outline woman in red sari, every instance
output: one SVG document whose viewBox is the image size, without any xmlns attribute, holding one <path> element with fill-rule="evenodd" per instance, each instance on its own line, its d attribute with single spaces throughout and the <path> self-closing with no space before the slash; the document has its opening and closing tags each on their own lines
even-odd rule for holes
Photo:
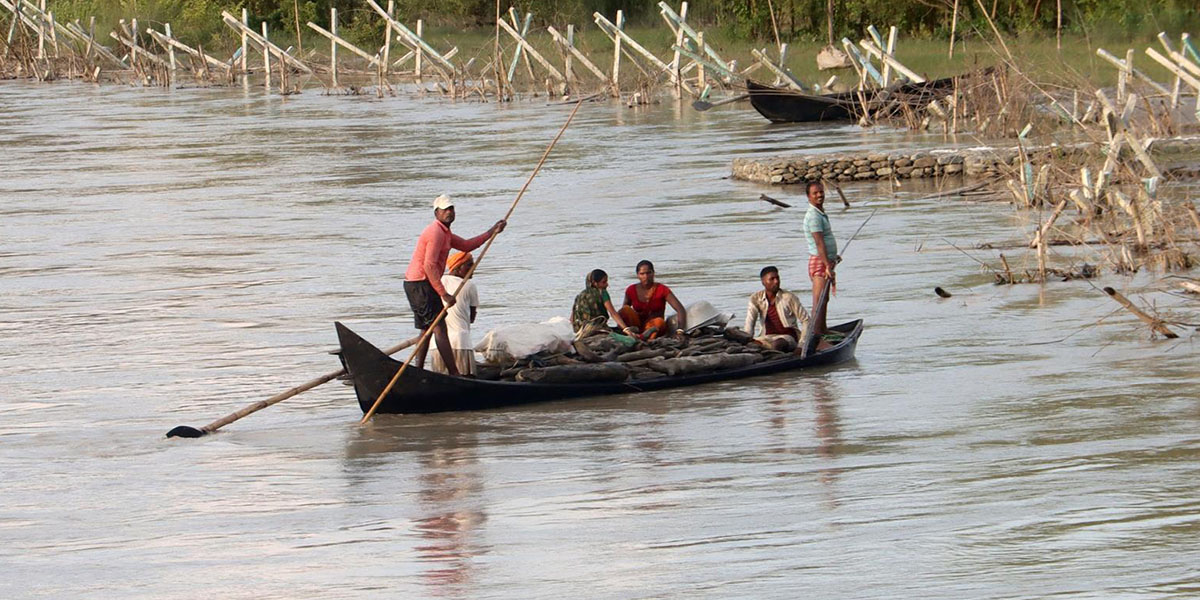
<svg viewBox="0 0 1200 600">
<path fill-rule="evenodd" d="M 686 318 L 686 310 L 667 285 L 655 282 L 655 273 L 653 264 L 646 259 L 637 264 L 636 272 L 639 282 L 628 287 L 625 293 L 623 305 L 619 313 L 624 322 L 641 330 L 643 338 L 649 340 L 662 335 L 666 327 L 665 310 L 668 304 L 675 310 L 679 328 L 674 333 L 678 336 L 682 336 L 687 327 Z"/>
</svg>

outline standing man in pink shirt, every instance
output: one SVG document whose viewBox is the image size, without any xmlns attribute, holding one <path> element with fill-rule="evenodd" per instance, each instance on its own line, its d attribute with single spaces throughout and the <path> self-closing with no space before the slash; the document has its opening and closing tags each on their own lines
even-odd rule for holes
<svg viewBox="0 0 1200 600">
<path fill-rule="evenodd" d="M 506 225 L 506 220 L 497 221 L 487 232 L 470 239 L 461 238 L 450 231 L 450 226 L 455 219 L 455 211 L 452 199 L 444 194 L 437 197 L 434 202 L 435 221 L 425 228 L 420 236 L 405 275 L 404 289 L 414 314 L 414 325 L 423 331 L 429 328 L 443 308 L 443 303 L 448 308 L 455 305 L 454 290 L 448 290 L 441 284 L 450 248 L 466 252 L 472 251 L 482 245 L 492 236 L 503 231 Z M 460 374 L 456 366 L 444 320 L 437 324 L 434 333 L 439 351 L 450 375 L 455 377 Z M 430 339 L 426 338 L 416 350 L 416 366 L 423 369 Z"/>
</svg>

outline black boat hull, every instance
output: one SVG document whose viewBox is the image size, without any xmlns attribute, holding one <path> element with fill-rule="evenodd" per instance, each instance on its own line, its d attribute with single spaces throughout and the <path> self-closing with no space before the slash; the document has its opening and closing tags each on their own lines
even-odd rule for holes
<svg viewBox="0 0 1200 600">
<path fill-rule="evenodd" d="M 854 92 L 825 95 L 809 95 L 747 80 L 747 87 L 749 92 L 751 105 L 763 116 L 776 123 L 831 121 L 848 120 L 856 118 L 861 112 L 861 103 Z"/>
<path fill-rule="evenodd" d="M 532 403 L 590 396 L 651 391 L 837 364 L 852 359 L 863 328 L 861 319 L 831 328 L 846 334 L 845 339 L 835 346 L 804 358 L 795 357 L 760 363 L 737 369 L 685 376 L 667 377 L 615 383 L 586 383 L 552 384 L 480 380 L 443 375 L 410 366 L 385 397 L 377 413 L 427 413 L 486 409 Z M 335 323 L 341 347 L 340 358 L 353 383 L 360 407 L 366 413 L 402 365 L 340 323 Z"/>
<path fill-rule="evenodd" d="M 936 99 L 953 93 L 955 80 L 966 76 L 958 76 L 918 83 L 907 83 L 884 89 L 853 91 L 821 95 L 810 95 L 783 88 L 763 84 L 747 79 L 746 83 L 752 106 L 762 115 L 773 122 L 780 123 L 855 120 L 866 114 L 885 116 L 900 110 L 902 106 L 921 107 Z M 991 73 L 991 68 L 978 72 L 982 74 Z"/>
</svg>

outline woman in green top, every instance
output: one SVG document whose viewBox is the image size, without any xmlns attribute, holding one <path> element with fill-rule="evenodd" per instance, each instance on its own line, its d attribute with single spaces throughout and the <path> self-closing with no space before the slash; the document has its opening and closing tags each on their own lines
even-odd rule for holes
<svg viewBox="0 0 1200 600">
<path fill-rule="evenodd" d="M 637 333 L 625 324 L 615 309 L 607 292 L 608 282 L 607 272 L 597 269 L 590 272 L 585 280 L 586 288 L 575 297 L 572 313 L 572 323 L 574 330 L 578 331 L 588 324 L 606 326 L 610 315 L 625 333 Z"/>
</svg>

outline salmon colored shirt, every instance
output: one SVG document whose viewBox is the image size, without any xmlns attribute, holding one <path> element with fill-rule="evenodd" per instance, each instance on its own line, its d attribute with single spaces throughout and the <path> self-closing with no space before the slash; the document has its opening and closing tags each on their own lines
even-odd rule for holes
<svg viewBox="0 0 1200 600">
<path fill-rule="evenodd" d="M 447 293 L 441 280 L 444 273 L 449 252 L 451 248 L 466 252 L 474 250 L 487 241 L 490 236 L 490 231 L 470 239 L 465 239 L 452 233 L 449 227 L 436 220 L 421 233 L 405 275 L 405 281 L 419 281 L 428 280 L 437 294 L 442 295 Z"/>
</svg>

